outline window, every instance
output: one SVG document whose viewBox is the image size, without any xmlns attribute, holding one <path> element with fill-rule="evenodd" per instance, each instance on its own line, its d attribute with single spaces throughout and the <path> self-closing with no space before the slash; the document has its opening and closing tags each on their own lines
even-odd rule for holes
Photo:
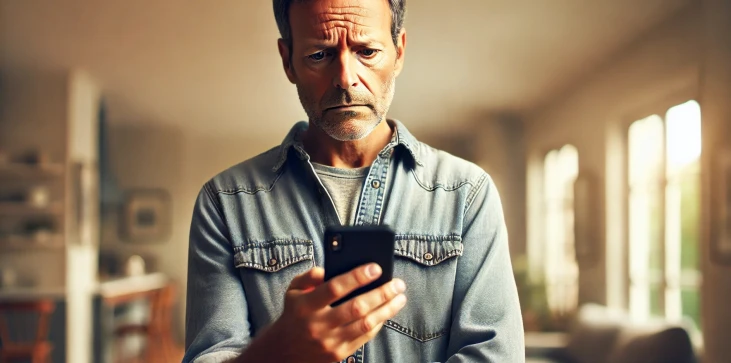
<svg viewBox="0 0 731 363">
<path fill-rule="evenodd" d="M 560 149 L 551 151 L 546 155 L 544 163 L 544 221 L 545 245 L 543 249 L 545 256 L 544 272 L 548 307 L 555 314 L 562 315 L 575 311 L 578 303 L 578 266 L 575 255 L 574 234 L 574 195 L 573 190 L 574 182 L 578 174 L 578 153 L 575 147 L 567 145 Z"/>
<path fill-rule="evenodd" d="M 628 145 L 629 165 L 629 249 L 629 274 L 630 282 L 629 301 L 630 311 L 633 317 L 641 321 L 655 315 L 677 320 L 686 315 L 700 327 L 699 293 L 700 277 L 698 261 L 699 235 L 701 123 L 700 106 L 694 100 L 668 109 L 664 119 L 658 115 L 653 115 L 633 123 L 629 129 Z"/>
</svg>

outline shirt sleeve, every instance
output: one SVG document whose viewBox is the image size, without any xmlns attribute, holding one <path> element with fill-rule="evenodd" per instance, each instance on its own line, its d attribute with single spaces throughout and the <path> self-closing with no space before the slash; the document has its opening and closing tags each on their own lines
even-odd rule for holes
<svg viewBox="0 0 731 363">
<path fill-rule="evenodd" d="M 189 243 L 186 318 L 186 350 L 183 362 L 207 363 L 212 362 L 223 362 L 237 356 L 251 341 L 246 297 L 242 284 L 234 264 L 233 248 L 228 237 L 228 230 L 222 216 L 221 208 L 207 183 L 199 193 L 194 209 L 191 225 Z"/>
<path fill-rule="evenodd" d="M 500 197 L 490 177 L 486 173 L 475 186 L 475 198 L 468 204 L 463 232 L 464 251 L 458 263 L 452 311 L 452 324 L 448 349 L 448 363 L 469 362 L 525 362 L 524 334 L 520 306 L 510 258 L 507 232 Z"/>
</svg>

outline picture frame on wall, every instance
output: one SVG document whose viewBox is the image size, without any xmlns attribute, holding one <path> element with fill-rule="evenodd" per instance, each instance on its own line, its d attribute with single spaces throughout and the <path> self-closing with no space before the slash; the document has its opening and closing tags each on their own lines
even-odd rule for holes
<svg viewBox="0 0 731 363">
<path fill-rule="evenodd" d="M 133 189 L 127 190 L 124 194 L 124 200 L 121 211 L 120 226 L 120 236 L 124 241 L 138 243 L 160 243 L 165 241 L 169 237 L 171 229 L 171 197 L 167 191 L 160 189 Z"/>
</svg>

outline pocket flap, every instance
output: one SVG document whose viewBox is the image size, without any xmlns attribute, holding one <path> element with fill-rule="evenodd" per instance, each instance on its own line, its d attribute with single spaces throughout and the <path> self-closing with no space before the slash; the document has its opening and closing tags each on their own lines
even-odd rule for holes
<svg viewBox="0 0 731 363">
<path fill-rule="evenodd" d="M 408 235 L 396 235 L 395 255 L 409 259 L 426 266 L 432 266 L 440 263 L 443 261 L 456 256 L 461 256 L 463 251 L 463 245 L 461 241 L 461 237 L 456 235 L 440 236 Z"/>
<path fill-rule="evenodd" d="M 275 272 L 302 261 L 314 259 L 313 243 L 311 240 L 299 239 L 274 239 L 269 241 L 259 242 L 250 242 L 243 246 L 238 246 L 234 248 L 235 255 L 234 257 L 236 268 L 252 268 L 267 272 Z"/>
</svg>

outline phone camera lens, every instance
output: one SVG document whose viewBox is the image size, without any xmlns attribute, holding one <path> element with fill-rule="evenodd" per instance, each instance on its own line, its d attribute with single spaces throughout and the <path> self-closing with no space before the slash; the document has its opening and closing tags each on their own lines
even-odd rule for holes
<svg viewBox="0 0 731 363">
<path fill-rule="evenodd" d="M 333 251 L 337 251 L 341 250 L 342 246 L 342 239 L 341 235 L 338 234 L 334 236 L 331 242 L 331 246 Z"/>
</svg>

